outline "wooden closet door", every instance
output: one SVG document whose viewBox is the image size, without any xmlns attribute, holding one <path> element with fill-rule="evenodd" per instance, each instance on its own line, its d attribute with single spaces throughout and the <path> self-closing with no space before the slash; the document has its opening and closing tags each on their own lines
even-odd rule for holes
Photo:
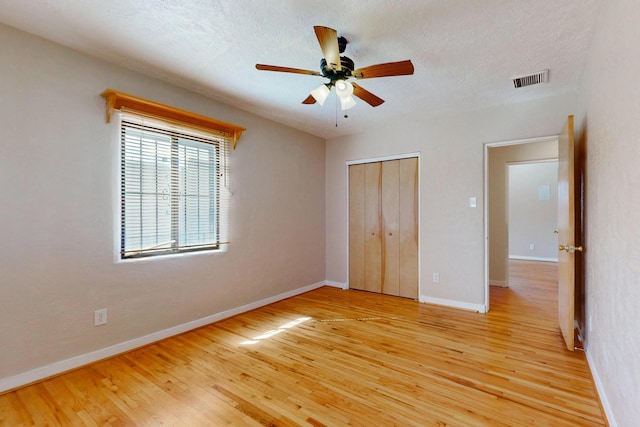
<svg viewBox="0 0 640 427">
<path fill-rule="evenodd" d="M 365 269 L 365 180 L 365 164 L 357 164 L 349 166 L 349 287 L 352 289 L 365 290 L 365 285 L 364 275 Z"/>
<path fill-rule="evenodd" d="M 417 185 L 418 163 L 416 158 L 353 165 L 349 166 L 349 288 L 418 299 L 418 214 Z"/>
<path fill-rule="evenodd" d="M 384 161 L 381 166 L 382 174 L 381 182 L 382 220 L 382 244 L 383 248 L 382 257 L 382 293 L 396 296 L 400 296 L 400 177 L 400 160 L 395 160 L 391 161 Z"/>
<path fill-rule="evenodd" d="M 382 291 L 382 263 L 381 208 L 381 162 L 365 164 L 365 187 L 364 191 L 365 195 L 365 208 L 364 212 L 365 224 L 365 251 L 364 290 L 381 293 Z"/>
<path fill-rule="evenodd" d="M 400 160 L 399 175 L 399 207 L 400 221 L 399 244 L 400 258 L 399 276 L 399 296 L 418 299 L 418 226 L 419 222 L 418 213 L 418 158 L 409 158 Z"/>
</svg>

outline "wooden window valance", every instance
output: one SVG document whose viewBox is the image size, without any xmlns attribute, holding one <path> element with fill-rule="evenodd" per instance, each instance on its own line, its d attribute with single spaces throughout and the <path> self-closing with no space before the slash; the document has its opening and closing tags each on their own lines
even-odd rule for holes
<svg viewBox="0 0 640 427">
<path fill-rule="evenodd" d="M 176 108 L 121 92 L 111 89 L 107 89 L 100 95 L 106 99 L 106 122 L 110 122 L 113 110 L 120 110 L 124 108 L 145 114 L 182 123 L 216 131 L 228 133 L 233 142 L 234 149 L 243 132 L 246 128 Z"/>
</svg>

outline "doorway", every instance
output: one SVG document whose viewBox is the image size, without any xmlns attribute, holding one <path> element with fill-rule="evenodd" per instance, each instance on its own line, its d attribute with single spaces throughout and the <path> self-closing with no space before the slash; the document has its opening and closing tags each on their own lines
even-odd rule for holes
<svg viewBox="0 0 640 427">
<path fill-rule="evenodd" d="M 509 253 L 508 196 L 508 165 L 520 162 L 524 162 L 557 160 L 558 146 L 558 136 L 547 137 L 523 140 L 485 144 L 485 268 L 485 302 L 486 310 L 489 311 L 489 302 L 490 290 L 492 286 L 503 287 L 509 287 L 509 273 L 508 269 Z"/>
</svg>

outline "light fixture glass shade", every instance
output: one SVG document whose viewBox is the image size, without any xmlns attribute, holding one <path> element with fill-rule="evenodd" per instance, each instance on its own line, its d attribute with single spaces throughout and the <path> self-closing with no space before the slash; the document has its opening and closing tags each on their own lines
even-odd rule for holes
<svg viewBox="0 0 640 427">
<path fill-rule="evenodd" d="M 336 88 L 336 92 L 339 98 L 342 99 L 350 97 L 353 93 L 353 85 L 348 81 L 344 80 L 340 80 L 335 83 Z"/>
<path fill-rule="evenodd" d="M 356 103 L 353 97 L 352 96 L 348 96 L 344 98 L 340 97 L 341 109 L 344 110 L 350 109 L 356 105 Z"/>
<path fill-rule="evenodd" d="M 313 98 L 322 106 L 330 93 L 330 89 L 324 83 L 317 88 L 311 91 L 310 93 Z"/>
</svg>

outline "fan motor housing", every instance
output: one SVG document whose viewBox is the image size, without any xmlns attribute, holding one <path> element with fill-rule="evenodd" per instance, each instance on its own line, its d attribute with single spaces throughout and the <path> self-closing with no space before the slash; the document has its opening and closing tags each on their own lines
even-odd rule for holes
<svg viewBox="0 0 640 427">
<path fill-rule="evenodd" d="M 332 82 L 338 80 L 344 80 L 351 76 L 354 68 L 354 62 L 349 58 L 345 56 L 340 57 L 342 70 L 340 71 L 336 70 L 328 64 L 325 58 L 322 58 L 320 64 L 320 69 L 323 76 L 330 79 Z"/>
</svg>

